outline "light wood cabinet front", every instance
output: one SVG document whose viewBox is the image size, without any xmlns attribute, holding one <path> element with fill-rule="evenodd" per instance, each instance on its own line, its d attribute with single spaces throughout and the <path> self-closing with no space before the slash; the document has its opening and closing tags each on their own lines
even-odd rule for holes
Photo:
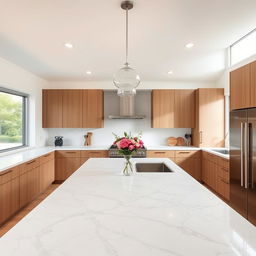
<svg viewBox="0 0 256 256">
<path fill-rule="evenodd" d="M 83 113 L 82 122 L 83 122 L 82 126 L 86 128 L 99 128 L 103 127 L 104 112 L 104 108 L 103 103 L 104 105 L 103 91 L 101 90 L 83 90 L 83 97 L 82 101 L 83 107 L 82 109 Z"/>
<path fill-rule="evenodd" d="M 47 161 L 40 165 L 40 192 L 42 192 L 46 190 L 54 181 L 55 179 L 55 172 L 54 159 Z"/>
<path fill-rule="evenodd" d="M 43 113 L 43 128 L 61 128 L 62 126 L 62 117 L 63 109 L 62 111 L 63 101 L 63 91 L 61 90 L 43 90 L 42 93 L 42 99 L 43 105 L 42 103 Z"/>
<path fill-rule="evenodd" d="M 153 150 L 148 150 L 147 153 L 147 157 L 150 158 L 168 158 L 172 160 L 174 160 L 175 156 L 175 152 L 173 151 L 169 151 Z"/>
<path fill-rule="evenodd" d="M 251 90 L 250 95 L 250 107 L 256 107 L 256 61 L 255 61 L 250 64 L 250 86 Z"/>
<path fill-rule="evenodd" d="M 173 90 L 175 91 L 174 104 L 174 127 L 177 128 L 194 128 L 195 126 L 195 90 L 189 90 L 185 89 L 187 90 Z"/>
<path fill-rule="evenodd" d="M 108 157 L 108 151 L 106 150 L 85 150 L 81 151 L 81 157 L 92 158 L 103 158 Z"/>
<path fill-rule="evenodd" d="M 175 163 L 188 173 L 194 178 L 198 180 L 199 181 L 201 181 L 202 177 L 201 179 L 201 155 L 200 151 L 191 151 L 185 150 L 183 151 L 175 151 Z"/>
<path fill-rule="evenodd" d="M 204 88 L 196 90 L 196 120 L 195 127 L 192 131 L 192 141 L 194 146 L 201 147 L 224 147 L 225 119 L 225 110 L 224 89 L 220 88 Z"/>
<path fill-rule="evenodd" d="M 174 90 L 153 90 L 152 93 L 152 127 L 155 128 L 173 128 L 174 126 Z"/>
<path fill-rule="evenodd" d="M 251 98 L 250 91 L 250 64 L 249 64 L 231 72 L 230 73 L 230 110 L 246 108 L 250 107 L 250 96 Z"/>
<path fill-rule="evenodd" d="M 63 90 L 63 128 L 81 128 L 83 127 L 82 122 L 82 101 L 83 97 L 82 95 L 83 91 L 81 90 Z"/>
</svg>

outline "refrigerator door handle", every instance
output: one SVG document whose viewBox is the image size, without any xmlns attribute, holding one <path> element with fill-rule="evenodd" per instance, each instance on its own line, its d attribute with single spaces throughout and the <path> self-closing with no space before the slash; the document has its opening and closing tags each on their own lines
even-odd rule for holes
<svg viewBox="0 0 256 256">
<path fill-rule="evenodd" d="M 244 182 L 244 186 L 247 190 L 248 186 L 248 170 L 249 154 L 249 131 L 248 133 L 249 128 L 247 127 L 249 127 L 247 122 L 245 123 L 245 127 L 244 132 L 245 130 L 244 137 L 244 179 L 245 177 Z"/>
<path fill-rule="evenodd" d="M 245 186 L 244 185 L 244 169 L 243 171 L 244 165 L 244 124 L 242 121 L 241 123 L 240 136 L 241 148 L 240 152 L 241 162 L 241 171 L 240 169 L 241 177 L 241 187 Z"/>
<path fill-rule="evenodd" d="M 254 170 L 253 161 L 253 127 L 252 123 L 249 123 L 249 187 L 254 188 L 254 178 L 253 174 Z"/>
</svg>

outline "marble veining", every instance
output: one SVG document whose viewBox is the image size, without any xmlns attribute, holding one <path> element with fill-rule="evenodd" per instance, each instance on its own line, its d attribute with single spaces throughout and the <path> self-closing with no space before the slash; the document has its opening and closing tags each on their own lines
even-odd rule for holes
<svg viewBox="0 0 256 256">
<path fill-rule="evenodd" d="M 0 249 L 1 255 L 52 256 L 86 255 L 95 256 L 129 256 L 133 255 L 162 256 L 176 255 L 181 256 L 216 255 L 225 256 L 230 255 L 256 256 L 256 228 L 170 160 L 166 159 L 132 159 L 133 163 L 140 162 L 164 162 L 175 172 L 171 173 L 136 173 L 129 177 L 122 176 L 123 159 L 90 159 L 64 183 L 12 229 L 0 239 Z"/>
</svg>

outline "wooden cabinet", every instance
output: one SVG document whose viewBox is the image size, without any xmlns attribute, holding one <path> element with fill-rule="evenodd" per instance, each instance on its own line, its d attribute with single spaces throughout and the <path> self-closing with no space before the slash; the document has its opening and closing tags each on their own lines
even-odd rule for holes
<svg viewBox="0 0 256 256">
<path fill-rule="evenodd" d="M 239 109 L 250 107 L 250 64 L 249 64 L 231 72 L 230 73 L 230 110 Z"/>
<path fill-rule="evenodd" d="M 42 101 L 43 103 L 42 110 L 43 108 L 43 128 L 99 128 L 103 127 L 104 119 L 104 103 L 103 90 L 78 90 L 74 89 L 60 90 L 55 90 L 47 89 L 42 91 L 43 97 Z"/>
<path fill-rule="evenodd" d="M 153 90 L 152 93 L 152 127 L 155 128 L 170 128 L 174 127 L 174 90 Z"/>
<path fill-rule="evenodd" d="M 245 108 L 256 107 L 256 61 L 252 62 L 239 68 L 231 72 L 230 73 L 230 110 L 241 109 Z"/>
<path fill-rule="evenodd" d="M 83 123 L 82 119 L 83 115 L 82 109 L 83 91 L 81 90 L 63 90 L 63 127 L 66 128 L 81 128 L 83 127 L 82 123 Z"/>
<path fill-rule="evenodd" d="M 256 107 L 256 61 L 255 61 L 250 64 L 250 86 L 251 90 L 250 91 L 250 107 Z"/>
<path fill-rule="evenodd" d="M 220 88 L 205 88 L 203 89 L 198 89 L 196 92 L 196 118 L 195 127 L 192 131 L 192 141 L 194 146 L 201 147 L 224 147 L 225 117 L 225 110 L 224 89 Z"/>
<path fill-rule="evenodd" d="M 104 115 L 104 98 L 103 91 L 101 90 L 83 90 L 83 97 L 82 101 L 83 107 L 82 109 L 83 113 L 82 122 L 82 126 L 85 128 L 99 128 L 103 127 Z"/>
<path fill-rule="evenodd" d="M 195 126 L 195 90 L 189 90 L 185 89 L 187 90 L 173 90 L 175 91 L 174 104 L 174 128 L 194 128 Z"/>
<path fill-rule="evenodd" d="M 201 181 L 201 152 L 199 151 L 192 151 L 185 150 L 181 151 L 175 151 L 175 163 L 188 173 L 194 178 L 200 181 Z"/>
<path fill-rule="evenodd" d="M 42 99 L 43 117 L 42 124 L 43 128 L 61 128 L 62 126 L 62 111 L 63 91 L 61 90 L 43 90 L 42 93 Z"/>
<path fill-rule="evenodd" d="M 227 159 L 222 158 L 206 152 L 203 152 L 202 163 L 202 179 L 205 184 L 215 191 L 221 196 L 227 200 L 231 199 L 230 198 L 230 188 L 229 179 L 230 181 L 229 174 L 229 160 Z"/>
<path fill-rule="evenodd" d="M 175 156 L 175 152 L 173 151 L 169 151 L 153 150 L 148 150 L 147 153 L 147 157 L 150 158 L 168 158 L 172 160 L 174 160 Z"/>
<path fill-rule="evenodd" d="M 81 151 L 81 157 L 90 158 L 104 158 L 108 157 L 108 151 L 106 150 L 85 150 Z"/>
<path fill-rule="evenodd" d="M 78 169 L 81 165 L 81 158 L 80 160 L 81 153 L 80 151 L 64 150 L 62 151 L 57 151 L 56 154 L 56 165 L 55 180 L 59 181 L 63 181 L 65 180 Z"/>
<path fill-rule="evenodd" d="M 194 120 L 195 104 L 195 90 L 152 90 L 152 128 L 193 128 L 195 124 Z"/>
<path fill-rule="evenodd" d="M 55 178 L 55 165 L 54 156 L 54 152 L 53 152 L 40 157 L 40 187 L 40 191 L 38 192 L 42 192 L 44 191 L 54 182 Z"/>
<path fill-rule="evenodd" d="M 11 216 L 11 198 L 12 200 L 11 191 L 11 172 L 8 172 L 0 176 L 0 223 L 2 223 L 6 220 Z"/>
</svg>

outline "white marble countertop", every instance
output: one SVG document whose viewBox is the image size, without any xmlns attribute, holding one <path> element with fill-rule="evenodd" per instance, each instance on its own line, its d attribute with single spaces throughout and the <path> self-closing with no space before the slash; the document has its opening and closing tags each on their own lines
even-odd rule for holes
<svg viewBox="0 0 256 256">
<path fill-rule="evenodd" d="M 228 154 L 223 154 L 219 152 L 214 151 L 214 149 L 218 149 L 217 150 L 221 149 L 228 150 L 227 148 L 202 148 L 202 150 L 215 155 L 223 158 L 228 159 L 230 158 L 230 155 Z"/>
<path fill-rule="evenodd" d="M 136 162 L 165 162 L 175 173 L 137 173 L 128 177 L 122 176 L 123 159 L 98 159 L 89 160 L 65 182 L 38 206 L 0 239 L 0 251 L 3 256 L 61 256 L 85 255 L 96 256 L 137 256 L 141 255 L 154 256 L 179 256 L 248 255 L 256 255 L 256 228 L 251 224 L 171 161 L 167 159 L 132 159 Z"/>
<path fill-rule="evenodd" d="M 165 146 L 163 145 L 164 146 L 159 145 L 161 146 L 155 145 L 146 145 L 147 150 L 200 150 L 200 148 L 191 146 Z"/>
</svg>

